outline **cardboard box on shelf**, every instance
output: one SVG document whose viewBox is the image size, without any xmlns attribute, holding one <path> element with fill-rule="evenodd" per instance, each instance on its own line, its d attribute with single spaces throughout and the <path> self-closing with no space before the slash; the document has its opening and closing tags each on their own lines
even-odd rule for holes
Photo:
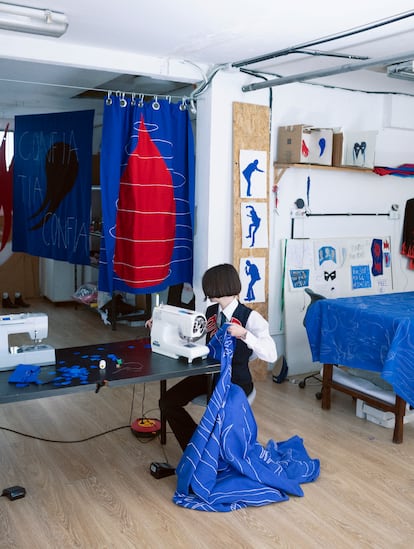
<svg viewBox="0 0 414 549">
<path fill-rule="evenodd" d="M 338 167 L 342 166 L 343 152 L 343 141 L 344 137 L 342 132 L 333 133 L 333 141 L 332 162 L 332 166 Z"/>
<path fill-rule="evenodd" d="M 332 166 L 333 129 L 329 128 L 318 128 L 307 125 L 293 125 L 289 126 L 282 126 L 278 128 L 277 163 L 286 163 L 290 164 L 299 163 L 304 163 L 325 165 Z"/>
<path fill-rule="evenodd" d="M 344 132 L 343 156 L 342 165 L 347 166 L 366 168 L 372 169 L 374 166 L 376 139 L 377 131 L 359 131 L 355 132 Z"/>
</svg>

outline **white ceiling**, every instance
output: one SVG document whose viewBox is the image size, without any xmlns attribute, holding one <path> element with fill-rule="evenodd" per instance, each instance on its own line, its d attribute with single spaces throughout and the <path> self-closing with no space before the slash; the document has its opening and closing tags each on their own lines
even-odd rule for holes
<svg viewBox="0 0 414 549">
<path fill-rule="evenodd" d="M 351 0 L 339 4 L 331 0 L 297 0 L 293 3 L 273 0 L 192 0 L 159 0 L 155 2 L 123 0 L 116 5 L 98 0 L 18 0 L 22 4 L 64 12 L 69 18 L 68 32 L 59 38 L 36 37 L 9 31 L 0 31 L 0 124 L 13 119 L 14 115 L 77 108 L 99 108 L 103 98 L 98 94 L 84 93 L 93 88 L 162 95 L 188 95 L 216 69 L 229 70 L 239 62 L 292 48 L 308 53 L 292 53 L 264 61 L 244 65 L 241 69 L 263 73 L 270 79 L 358 63 L 364 58 L 377 60 L 410 52 L 414 54 L 414 9 L 409 0 L 378 0 L 374 3 Z M 347 88 L 397 92 L 414 94 L 414 83 L 386 77 L 384 63 L 335 76 L 335 83 Z M 337 40 L 321 40 L 351 30 L 351 36 Z M 311 80 L 320 83 L 331 83 L 332 76 Z M 354 31 L 377 23 L 377 28 L 358 33 Z M 318 53 L 354 56 L 358 59 L 327 56 Z M 401 16 L 401 20 L 384 25 L 379 24 Z M 263 78 L 251 77 L 249 83 L 263 82 Z M 73 99 L 83 93 L 88 97 Z"/>
</svg>

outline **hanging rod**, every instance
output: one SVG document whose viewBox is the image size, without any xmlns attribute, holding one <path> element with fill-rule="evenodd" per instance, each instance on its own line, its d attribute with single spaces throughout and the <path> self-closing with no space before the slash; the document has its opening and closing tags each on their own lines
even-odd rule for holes
<svg viewBox="0 0 414 549">
<path fill-rule="evenodd" d="M 318 213 L 314 214 L 309 212 L 300 212 L 300 210 L 297 210 L 291 213 L 290 230 L 290 238 L 295 238 L 295 219 L 303 219 L 303 216 L 310 217 L 334 217 L 332 216 L 341 217 L 368 216 L 377 217 L 384 216 L 391 217 L 391 213 L 347 213 L 343 212 L 339 213 Z M 391 206 L 392 211 L 396 212 L 399 210 L 394 210 L 394 206 Z M 299 212 L 301 215 L 297 215 Z"/>
<path fill-rule="evenodd" d="M 140 96 L 156 98 L 163 98 L 180 99 L 178 100 L 186 99 L 190 99 L 189 96 L 167 94 L 155 93 L 140 92 L 136 92 L 117 90 L 111 90 L 99 88 L 93 88 L 61 84 L 50 83 L 21 80 L 14 79 L 0 78 L 0 82 L 6 82 L 22 84 L 26 84 L 70 89 L 82 91 L 101 92 L 106 94 L 111 93 L 128 95 L 137 97 Z"/>
<path fill-rule="evenodd" d="M 242 87 L 242 91 L 245 92 L 271 87 L 283 85 L 295 82 L 301 82 L 316 78 L 356 71 L 378 65 L 385 65 L 392 64 L 412 59 L 414 58 L 414 51 L 410 51 L 399 54 L 375 59 L 371 59 L 355 63 L 345 64 L 332 68 L 317 70 L 269 80 L 264 83 L 255 83 L 248 85 Z"/>
<path fill-rule="evenodd" d="M 308 217 L 319 216 L 389 216 L 390 214 L 389 212 L 385 213 L 332 213 L 313 213 L 305 212 L 304 216 Z"/>
</svg>

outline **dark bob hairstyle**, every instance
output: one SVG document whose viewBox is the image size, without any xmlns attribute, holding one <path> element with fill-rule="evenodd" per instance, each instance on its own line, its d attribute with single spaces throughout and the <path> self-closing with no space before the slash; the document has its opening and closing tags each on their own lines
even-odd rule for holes
<svg viewBox="0 0 414 549">
<path fill-rule="evenodd" d="M 241 291 L 241 282 L 238 273 L 232 264 L 220 264 L 208 269 L 204 274 L 202 280 L 202 287 L 205 295 L 205 299 L 220 298 L 226 296 L 238 296 Z"/>
</svg>

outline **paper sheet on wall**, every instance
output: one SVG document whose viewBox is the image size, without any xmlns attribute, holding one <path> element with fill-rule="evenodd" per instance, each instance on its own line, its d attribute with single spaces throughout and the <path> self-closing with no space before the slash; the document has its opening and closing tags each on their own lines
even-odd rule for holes
<svg viewBox="0 0 414 549">
<path fill-rule="evenodd" d="M 290 375 L 294 375 L 314 371 L 319 366 L 312 361 L 303 320 L 310 299 L 303 290 L 307 287 L 327 298 L 384 293 L 392 292 L 392 270 L 390 237 L 379 237 L 322 238 L 314 239 L 294 239 L 286 241 L 285 281 L 284 286 L 285 349 Z"/>
<path fill-rule="evenodd" d="M 352 295 L 361 295 L 369 293 L 384 293 L 392 291 L 392 279 L 390 237 L 360 237 L 362 238 L 312 239 L 296 239 L 287 241 L 286 266 L 290 291 L 299 291 L 306 287 L 310 287 L 315 291 L 327 297 L 336 297 Z"/>
</svg>

